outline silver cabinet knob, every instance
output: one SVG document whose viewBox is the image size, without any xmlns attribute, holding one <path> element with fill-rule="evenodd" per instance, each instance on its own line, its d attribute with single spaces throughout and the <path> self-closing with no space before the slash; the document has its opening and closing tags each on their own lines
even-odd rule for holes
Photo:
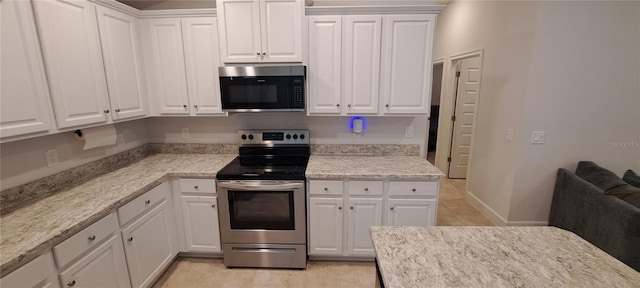
<svg viewBox="0 0 640 288">
<path fill-rule="evenodd" d="M 183 109 L 184 107 L 186 110 L 187 106 L 188 105 L 183 105 Z"/>
<path fill-rule="evenodd" d="M 388 108 L 389 106 L 389 104 L 387 104 L 384 106 Z"/>
<path fill-rule="evenodd" d="M 348 104 L 348 108 L 351 108 L 351 104 Z"/>
<path fill-rule="evenodd" d="M 336 104 L 336 107 L 340 107 L 340 104 Z"/>
<path fill-rule="evenodd" d="M 211 207 L 214 208 L 217 206 L 214 204 L 212 204 Z"/>
<path fill-rule="evenodd" d="M 150 200 L 146 200 L 145 203 L 146 204 L 150 204 Z"/>
<path fill-rule="evenodd" d="M 324 191 L 328 191 L 328 188 L 326 187 L 325 186 Z"/>
<path fill-rule="evenodd" d="M 365 188 L 364 191 L 369 191 L 369 189 L 367 188 Z"/>
<path fill-rule="evenodd" d="M 194 107 L 197 111 L 198 108 L 198 105 L 194 105 Z"/>
<path fill-rule="evenodd" d="M 354 210 L 354 207 L 352 206 L 351 205 L 350 210 Z"/>
<path fill-rule="evenodd" d="M 96 239 L 96 236 L 94 235 L 92 235 L 88 237 L 89 238 L 87 239 L 92 241 Z"/>
<path fill-rule="evenodd" d="M 261 53 L 263 54 L 261 55 L 266 56 L 266 53 L 264 52 Z"/>
<path fill-rule="evenodd" d="M 70 287 L 75 285 L 76 283 L 76 281 L 74 280 L 72 281 L 67 283 L 67 286 L 71 286 Z"/>
<path fill-rule="evenodd" d="M 194 189 L 198 190 L 196 189 L 199 189 L 199 187 L 200 186 L 196 185 L 195 184 Z"/>
<path fill-rule="evenodd" d="M 416 189 L 414 188 L 413 187 L 412 192 L 416 192 Z"/>
<path fill-rule="evenodd" d="M 133 237 L 130 237 L 126 240 L 130 241 L 133 241 Z"/>
<path fill-rule="evenodd" d="M 390 210 L 394 210 L 394 207 L 390 207 Z"/>
<path fill-rule="evenodd" d="M 115 112 L 119 113 L 121 111 L 118 107 L 115 111 Z"/>
<path fill-rule="evenodd" d="M 107 109 L 103 111 L 105 114 L 109 113 L 110 111 L 111 110 Z"/>
<path fill-rule="evenodd" d="M 342 210 L 342 207 L 340 206 L 337 208 L 340 210 Z"/>
</svg>

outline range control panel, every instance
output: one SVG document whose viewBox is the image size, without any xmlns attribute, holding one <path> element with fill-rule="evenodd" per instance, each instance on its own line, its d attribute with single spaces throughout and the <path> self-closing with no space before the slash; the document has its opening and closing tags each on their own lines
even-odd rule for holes
<svg viewBox="0 0 640 288">
<path fill-rule="evenodd" d="M 270 144 L 274 145 L 287 144 L 304 144 L 309 145 L 309 130 L 241 130 L 237 132 L 240 139 L 240 144 Z"/>
</svg>

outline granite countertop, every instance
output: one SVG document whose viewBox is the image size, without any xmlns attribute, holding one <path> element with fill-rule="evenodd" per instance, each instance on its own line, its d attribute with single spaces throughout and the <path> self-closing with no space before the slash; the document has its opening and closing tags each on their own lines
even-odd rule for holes
<svg viewBox="0 0 640 288">
<path fill-rule="evenodd" d="M 171 177 L 215 177 L 216 173 L 236 156 L 235 154 L 156 154 L 122 168 L 95 178 L 71 189 L 57 193 L 18 210 L 12 212 L 0 218 L 0 273 L 4 275 L 29 261 L 63 240 L 74 234 L 128 202 Z"/>
<path fill-rule="evenodd" d="M 432 180 L 444 177 L 444 174 L 437 168 L 423 158 L 418 156 L 355 156 L 351 155 L 329 156 L 318 156 L 312 155 L 307 166 L 306 173 L 306 177 L 310 179 L 395 179 Z"/>
<path fill-rule="evenodd" d="M 385 287 L 525 287 L 640 287 L 640 273 L 634 270 L 573 233 L 554 227 L 371 227 L 371 234 L 379 267 Z"/>
</svg>

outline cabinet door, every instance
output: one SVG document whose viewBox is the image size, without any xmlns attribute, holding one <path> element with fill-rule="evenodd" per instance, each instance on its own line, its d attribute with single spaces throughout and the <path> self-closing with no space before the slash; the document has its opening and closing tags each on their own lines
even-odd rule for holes
<svg viewBox="0 0 640 288">
<path fill-rule="evenodd" d="M 267 62 L 302 62 L 302 20 L 304 13 L 304 2 L 299 0 L 262 0 L 260 7 L 262 35 L 261 42 L 263 56 L 262 61 Z"/>
<path fill-rule="evenodd" d="M 95 9 L 95 5 L 88 1 L 52 0 L 50 1 L 33 1 L 45 61 L 58 128 L 63 128 L 75 126 L 108 122 L 109 104 L 107 98 L 107 90 Z"/>
<path fill-rule="evenodd" d="M 341 255 L 343 250 L 343 242 L 342 238 L 343 224 L 343 198 L 317 198 L 311 197 L 309 200 L 309 255 Z"/>
<path fill-rule="evenodd" d="M 3 276 L 0 280 L 0 287 L 43 288 L 58 288 L 61 286 L 57 276 L 57 271 L 52 254 L 50 251 L 49 251 L 7 275 Z M 0 6 L 1 9 L 6 9 L 7 0 L 3 0 Z"/>
<path fill-rule="evenodd" d="M 103 55 L 113 120 L 136 118 L 146 115 L 146 94 L 143 76 L 142 58 L 140 52 L 138 19 L 129 15 L 97 5 L 98 21 Z"/>
<path fill-rule="evenodd" d="M 7 0 L 1 2 L 1 32 L 2 36 L 1 47 L 1 82 L 0 103 L 0 137 L 7 137 L 47 131 L 52 128 L 52 119 L 49 89 L 46 79 L 32 8 L 31 1 Z"/>
<path fill-rule="evenodd" d="M 173 114 L 182 115 L 188 115 L 190 110 L 188 98 L 182 35 L 180 18 L 160 18 L 158 19 L 146 19 L 146 28 L 149 39 L 148 44 L 148 50 L 150 50 L 152 57 L 149 62 L 149 72 L 150 78 L 153 78 L 149 85 L 151 94 L 154 95 L 159 113 L 169 115 Z"/>
<path fill-rule="evenodd" d="M 436 218 L 437 200 L 433 199 L 389 199 L 388 202 L 387 221 L 386 225 L 393 226 L 435 226 L 436 222 Z"/>
<path fill-rule="evenodd" d="M 60 274 L 60 281 L 70 287 L 131 287 L 127 270 L 126 265 L 122 241 L 119 235 L 113 235 L 103 244 L 96 248 Z"/>
<path fill-rule="evenodd" d="M 309 16 L 309 65 L 308 69 L 309 101 L 309 114 L 340 114 L 341 92 L 341 39 L 342 20 L 340 16 Z"/>
<path fill-rule="evenodd" d="M 343 106 L 347 106 L 347 114 L 378 114 L 380 57 L 381 33 L 381 28 L 382 16 L 373 16 L 365 15 L 363 16 L 345 16 L 344 21 L 344 43 L 343 80 Z"/>
<path fill-rule="evenodd" d="M 188 93 L 193 113 L 197 115 L 216 114 L 223 114 L 221 106 L 219 80 L 218 67 L 220 66 L 218 44 L 218 25 L 214 17 L 182 18 L 182 26 L 184 45 Z"/>
<path fill-rule="evenodd" d="M 133 287 L 148 287 L 152 282 L 171 262 L 176 254 L 175 249 L 175 227 L 171 226 L 171 220 L 172 214 L 166 201 L 164 199 L 160 205 L 154 208 L 122 231 L 126 257 L 132 284 Z"/>
<path fill-rule="evenodd" d="M 383 111 L 387 114 L 427 114 L 429 110 L 431 83 L 433 36 L 436 15 L 391 15 L 384 17 L 384 52 L 382 84 L 382 90 L 385 107 Z"/>
<path fill-rule="evenodd" d="M 220 29 L 220 46 L 222 61 L 226 63 L 261 62 L 262 56 L 260 25 L 260 4 L 258 0 L 217 0 L 216 4 Z"/>
<path fill-rule="evenodd" d="M 382 198 L 372 199 L 355 199 L 353 198 L 349 200 L 348 228 L 347 232 L 348 240 L 347 255 L 353 255 L 370 256 L 374 257 L 375 255 L 369 229 L 372 226 L 378 226 L 382 225 Z"/>
<path fill-rule="evenodd" d="M 181 196 L 184 226 L 186 239 L 187 251 L 192 252 L 221 252 L 219 226 L 218 218 L 217 197 L 211 196 Z"/>
</svg>

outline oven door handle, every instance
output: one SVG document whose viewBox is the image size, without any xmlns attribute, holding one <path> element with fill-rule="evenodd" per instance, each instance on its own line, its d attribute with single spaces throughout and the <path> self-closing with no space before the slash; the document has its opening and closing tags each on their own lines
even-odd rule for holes
<svg viewBox="0 0 640 288">
<path fill-rule="evenodd" d="M 218 187 L 221 188 L 250 191 L 262 191 L 285 190 L 305 188 L 303 183 L 286 183 L 270 184 L 250 182 L 236 181 L 231 182 L 218 182 Z"/>
</svg>

